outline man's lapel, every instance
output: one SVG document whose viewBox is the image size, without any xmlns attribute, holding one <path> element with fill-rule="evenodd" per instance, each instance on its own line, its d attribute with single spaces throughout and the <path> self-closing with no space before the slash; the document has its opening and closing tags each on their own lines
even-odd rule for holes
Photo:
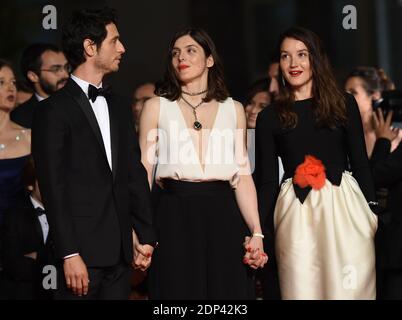
<svg viewBox="0 0 402 320">
<path fill-rule="evenodd" d="M 107 157 L 101 132 L 97 121 L 94 113 L 87 97 L 80 87 L 76 84 L 74 80 L 69 79 L 65 87 L 67 91 L 76 102 L 84 113 L 89 123 L 91 128 L 95 135 L 96 139 L 98 142 L 106 161 L 107 161 Z M 113 147 L 113 140 L 112 145 Z"/>
<path fill-rule="evenodd" d="M 109 113 L 110 125 L 111 144 L 112 162 L 112 167 L 113 177 L 115 180 L 117 169 L 118 158 L 119 136 L 119 125 L 118 104 L 115 96 L 112 95 L 107 97 L 107 101 Z"/>
</svg>

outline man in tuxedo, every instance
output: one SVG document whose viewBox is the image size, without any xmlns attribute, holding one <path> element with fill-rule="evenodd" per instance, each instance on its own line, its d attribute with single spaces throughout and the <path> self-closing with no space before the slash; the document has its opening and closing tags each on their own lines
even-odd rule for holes
<svg viewBox="0 0 402 320">
<path fill-rule="evenodd" d="M 380 275 L 379 282 L 378 295 L 380 299 L 402 299 L 402 196 L 402 143 L 391 153 L 391 142 L 398 137 L 398 130 L 391 128 L 392 111 L 388 115 L 385 122 L 381 109 L 378 109 L 374 117 L 374 125 L 376 132 L 377 140 L 372 155 L 371 160 L 372 169 L 376 187 L 388 188 L 387 206 L 385 212 L 380 217 L 382 223 L 379 231 L 378 246 L 379 264 L 377 274 Z"/>
<path fill-rule="evenodd" d="M 142 165 L 139 147 L 132 120 L 130 102 L 123 101 L 101 85 L 105 74 L 118 71 L 120 61 L 125 49 L 119 38 L 114 11 L 108 7 L 100 10 L 83 10 L 75 12 L 69 23 L 64 27 L 62 40 L 64 51 L 74 71 L 66 86 L 41 103 L 35 112 L 32 136 L 32 149 L 45 206 L 49 212 L 48 217 L 54 240 L 57 258 L 62 259 L 64 277 L 60 275 L 60 285 L 55 295 L 56 299 L 128 299 L 130 291 L 131 264 L 133 259 L 133 240 L 136 266 L 144 268 L 149 265 L 156 239 L 152 223 L 150 192 L 145 169 Z"/>
<path fill-rule="evenodd" d="M 29 196 L 12 208 L 7 210 L 3 227 L 0 233 L 3 245 L 3 281 L 1 285 L 2 294 L 5 299 L 31 300 L 38 299 L 52 299 L 52 291 L 44 288 L 42 283 L 45 275 L 42 273 L 43 267 L 53 263 L 51 246 L 52 242 L 49 236 L 49 228 L 45 211 L 43 206 L 40 192 L 36 178 L 32 159 L 30 159 L 25 167 L 23 171 L 23 175 L 24 184 L 30 192 Z"/>
<path fill-rule="evenodd" d="M 64 54 L 57 46 L 47 43 L 35 43 L 26 48 L 22 55 L 20 66 L 26 81 L 31 87 L 34 93 L 30 99 L 13 110 L 10 117 L 13 121 L 26 128 L 31 128 L 35 108 L 39 102 L 47 98 L 53 93 L 64 86 L 67 82 L 69 75 L 70 67 Z"/>
</svg>

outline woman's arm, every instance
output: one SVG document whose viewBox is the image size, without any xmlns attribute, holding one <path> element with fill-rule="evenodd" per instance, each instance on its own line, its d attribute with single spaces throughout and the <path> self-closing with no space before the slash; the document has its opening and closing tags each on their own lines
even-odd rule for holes
<svg viewBox="0 0 402 320">
<path fill-rule="evenodd" d="M 380 187 L 389 187 L 393 184 L 401 180 L 402 180 L 402 144 L 399 144 L 397 148 L 390 153 L 391 147 L 391 143 L 399 136 L 399 130 L 391 127 L 391 123 L 393 112 L 391 111 L 385 120 L 381 110 L 377 110 L 376 114 L 374 114 L 374 127 L 376 132 L 377 140 L 375 145 L 370 163 L 371 163 L 374 180 L 376 185 Z"/>
<path fill-rule="evenodd" d="M 374 184 L 365 145 L 362 123 L 359 110 L 356 102 L 353 96 L 348 94 L 346 97 L 346 104 L 348 119 L 348 123 L 346 127 L 346 132 L 347 152 L 353 175 L 357 181 L 368 203 L 372 205 L 376 203 L 376 198 Z"/>
<path fill-rule="evenodd" d="M 255 170 L 254 174 L 258 197 L 258 205 L 262 228 L 265 235 L 266 235 L 265 242 L 266 248 L 274 247 L 274 211 L 277 197 L 279 190 L 279 168 L 277 150 L 273 132 L 274 114 L 273 109 L 267 108 L 260 112 L 257 118 L 256 132 L 255 159 Z"/>
<path fill-rule="evenodd" d="M 235 102 L 237 118 L 237 130 L 235 146 L 236 150 L 236 156 L 237 162 L 240 167 L 238 184 L 235 190 L 235 194 L 236 200 L 242 215 L 252 235 L 253 235 L 248 243 L 251 252 L 257 254 L 256 261 L 250 266 L 261 267 L 266 263 L 267 259 L 264 253 L 262 237 L 261 238 L 262 232 L 258 211 L 257 194 L 251 174 L 246 144 L 247 143 L 246 128 L 246 119 L 243 106 L 239 103 Z"/>
<path fill-rule="evenodd" d="M 399 145 L 397 149 L 390 153 L 391 145 L 391 141 L 385 138 L 381 138 L 376 141 L 371 162 L 373 175 L 376 186 L 381 187 L 385 187 L 387 188 L 391 186 L 395 183 L 402 180 L 402 144 Z"/>
<path fill-rule="evenodd" d="M 140 116 L 139 127 L 139 142 L 141 153 L 141 161 L 146 170 L 149 186 L 152 189 L 153 175 L 153 169 L 154 167 L 157 138 L 157 131 L 159 112 L 159 97 L 148 99 L 144 106 Z M 132 232 L 134 256 L 133 263 L 133 268 L 138 268 L 144 271 L 148 268 L 151 262 L 151 256 L 153 251 L 152 247 L 145 245 L 145 246 L 140 243 L 137 235 L 133 228 Z"/>
<path fill-rule="evenodd" d="M 158 123 L 160 108 L 160 97 L 156 97 L 150 99 L 146 101 L 142 110 L 139 123 L 139 141 L 141 152 L 141 160 L 147 172 L 150 188 L 152 188 L 153 176 L 153 170 L 155 165 L 156 153 L 157 142 L 158 134 L 157 136 Z"/>
</svg>

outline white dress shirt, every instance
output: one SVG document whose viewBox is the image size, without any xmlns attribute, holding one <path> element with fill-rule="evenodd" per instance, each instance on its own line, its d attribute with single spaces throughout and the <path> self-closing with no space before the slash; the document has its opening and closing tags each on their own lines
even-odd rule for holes
<svg viewBox="0 0 402 320">
<path fill-rule="evenodd" d="M 107 157 L 108 162 L 111 169 L 112 169 L 111 143 L 110 128 L 110 123 L 108 106 L 105 97 L 99 95 L 95 101 L 89 100 L 90 104 L 94 113 L 100 129 Z M 71 79 L 73 79 L 81 88 L 88 97 L 88 91 L 89 83 L 71 74 Z M 94 86 L 97 88 L 102 88 L 102 82 L 100 86 Z"/>
<path fill-rule="evenodd" d="M 47 219 L 46 214 L 42 214 L 44 215 L 38 216 L 38 217 L 41 227 L 43 235 L 43 240 L 45 244 L 49 233 L 49 225 Z M 30 195 L 30 199 L 32 203 L 32 204 L 35 209 L 39 207 L 40 209 L 45 210 L 42 204 L 31 196 Z"/>
<path fill-rule="evenodd" d="M 35 92 L 35 94 L 34 92 L 36 99 L 37 97 L 38 102 L 39 102 L 46 99 L 47 98 L 45 98 L 41 96 Z"/>
</svg>

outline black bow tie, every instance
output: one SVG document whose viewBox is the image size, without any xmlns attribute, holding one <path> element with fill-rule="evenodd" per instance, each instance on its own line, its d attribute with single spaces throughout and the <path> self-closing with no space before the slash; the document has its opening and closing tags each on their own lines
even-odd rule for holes
<svg viewBox="0 0 402 320">
<path fill-rule="evenodd" d="M 99 89 L 92 85 L 89 85 L 88 90 L 88 97 L 92 102 L 96 102 L 95 101 L 98 96 L 105 96 L 105 97 L 111 94 L 111 87 L 109 86 L 107 86 L 100 88 Z"/>
<path fill-rule="evenodd" d="M 43 208 L 38 207 L 36 208 L 35 209 L 36 213 L 38 217 L 45 214 L 45 210 L 41 209 Z"/>
</svg>

